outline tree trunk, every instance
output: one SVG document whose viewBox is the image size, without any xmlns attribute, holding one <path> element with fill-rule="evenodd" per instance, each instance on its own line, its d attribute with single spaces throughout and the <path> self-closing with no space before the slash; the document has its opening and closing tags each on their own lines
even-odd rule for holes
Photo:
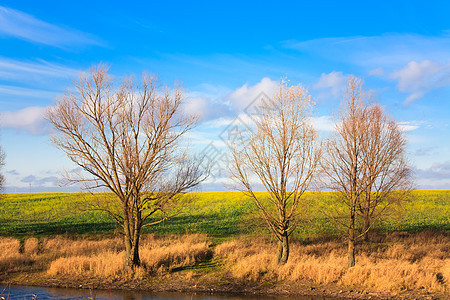
<svg viewBox="0 0 450 300">
<path fill-rule="evenodd" d="M 356 211 L 355 213 L 356 203 L 356 198 L 353 194 L 352 196 L 353 200 L 353 204 L 350 209 L 350 219 L 349 230 L 348 251 L 348 268 L 355 266 L 355 250 L 354 252 L 355 246 L 355 219 Z"/>
<path fill-rule="evenodd" d="M 348 268 L 355 266 L 355 255 L 354 246 L 354 242 L 353 240 L 349 240 L 348 245 Z"/>
<path fill-rule="evenodd" d="M 134 243 L 128 243 L 130 246 L 126 248 L 125 268 L 128 269 L 132 269 L 136 267 L 140 266 L 139 247 L 138 243 L 132 242 Z"/>
<path fill-rule="evenodd" d="M 355 231 L 354 216 L 352 216 L 352 222 L 350 225 L 349 233 L 348 250 L 348 268 L 355 266 Z"/>
<path fill-rule="evenodd" d="M 139 253 L 139 245 L 140 237 L 142 226 L 142 220 L 141 211 L 135 207 L 138 206 L 140 194 L 139 195 L 139 190 L 135 190 L 134 196 L 130 206 L 130 202 L 124 201 L 122 207 L 124 215 L 124 221 L 123 225 L 124 233 L 124 238 L 126 254 L 124 268 L 128 270 L 132 270 L 136 267 L 139 267 L 141 264 Z"/>
<path fill-rule="evenodd" d="M 370 221 L 370 217 L 371 197 L 371 188 L 368 187 L 366 193 L 365 198 L 366 196 L 366 204 L 364 210 L 363 216 L 364 220 L 363 234 L 364 241 L 367 242 L 369 241 L 369 235 Z"/>
<path fill-rule="evenodd" d="M 134 224 L 130 224 L 129 214 L 125 214 L 124 223 L 124 238 L 126 254 L 124 268 L 127 269 L 133 269 L 136 267 L 140 266 L 139 248 L 140 234 L 141 227 L 140 225 L 139 214 L 136 216 Z"/>
<path fill-rule="evenodd" d="M 364 216 L 364 229 L 363 227 L 364 233 L 364 241 L 367 242 L 369 241 L 369 232 L 370 222 L 369 218 L 368 213 L 367 211 L 367 215 Z"/>
<path fill-rule="evenodd" d="M 140 266 L 141 262 L 140 263 L 139 248 L 139 240 L 140 238 L 138 233 L 134 233 L 134 237 L 129 237 L 125 236 L 126 253 L 125 264 L 125 269 L 132 269 L 136 267 Z"/>
<path fill-rule="evenodd" d="M 289 257 L 289 246 L 288 237 L 287 233 L 284 233 L 281 237 L 281 241 L 279 241 L 278 248 L 277 260 L 278 264 L 285 264 L 287 261 Z"/>
</svg>

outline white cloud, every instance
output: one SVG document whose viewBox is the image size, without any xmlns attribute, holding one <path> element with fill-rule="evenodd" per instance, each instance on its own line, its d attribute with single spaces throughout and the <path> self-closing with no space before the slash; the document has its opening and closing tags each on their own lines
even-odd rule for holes
<svg viewBox="0 0 450 300">
<path fill-rule="evenodd" d="M 196 98 L 188 98 L 184 104 L 183 109 L 185 114 L 190 115 L 194 115 L 200 118 L 205 117 L 208 113 L 208 103 L 206 99 L 198 97 L 194 97 Z"/>
<path fill-rule="evenodd" d="M 2 127 L 15 130 L 21 130 L 25 131 L 30 134 L 35 135 L 41 135 L 49 133 L 50 127 L 48 123 L 44 118 L 46 107 L 33 106 L 14 111 L 6 111 L 0 112 L 0 123 Z"/>
<path fill-rule="evenodd" d="M 415 125 L 405 124 L 399 123 L 399 129 L 404 132 L 407 132 L 415 130 L 419 128 L 419 126 Z"/>
<path fill-rule="evenodd" d="M 225 116 L 232 115 L 232 110 L 228 99 L 226 99 L 226 95 L 229 94 L 229 90 L 221 86 L 215 86 L 207 84 L 202 84 L 197 86 L 197 90 L 192 90 L 186 93 L 186 100 L 184 103 L 184 112 L 190 115 L 194 114 L 198 116 L 201 122 L 204 122 Z"/>
<path fill-rule="evenodd" d="M 441 71 L 444 68 L 437 63 L 427 60 L 420 63 L 413 61 L 409 63 L 402 69 L 395 71 L 391 74 L 391 78 L 398 79 L 398 86 L 399 90 L 403 92 L 407 92 L 419 88 L 423 87 L 427 85 L 426 78 L 431 77 L 435 74 Z"/>
<path fill-rule="evenodd" d="M 184 137 L 185 138 L 190 141 L 188 142 L 192 143 L 192 145 L 201 147 L 202 149 L 206 146 L 213 142 L 215 147 L 222 147 L 226 146 L 224 142 L 218 137 L 218 133 L 216 132 L 202 131 L 203 128 L 199 128 L 194 131 L 187 132 Z"/>
<path fill-rule="evenodd" d="M 62 179 L 55 176 L 39 177 L 37 177 L 33 175 L 30 175 L 25 177 L 20 180 L 23 183 L 28 183 L 34 186 L 43 187 L 54 187 L 59 185 L 62 181 Z"/>
<path fill-rule="evenodd" d="M 400 92 L 409 93 L 409 95 L 404 102 L 405 106 L 410 103 L 423 97 L 425 93 L 433 89 L 445 86 L 450 84 L 450 64 L 443 65 L 429 60 L 425 60 L 421 62 L 411 61 L 404 67 L 402 69 L 396 70 L 390 74 L 390 78 L 397 80 L 397 87 Z"/>
<path fill-rule="evenodd" d="M 218 128 L 227 126 L 233 122 L 235 118 L 227 117 L 222 117 L 215 119 L 205 122 L 204 125 L 210 128 Z"/>
<path fill-rule="evenodd" d="M 241 111 L 245 109 L 250 105 L 254 105 L 260 100 L 259 96 L 263 93 L 270 97 L 272 96 L 275 89 L 278 86 L 279 82 L 271 80 L 270 78 L 265 77 L 258 83 L 252 86 L 247 83 L 242 86 L 231 93 L 227 98 L 231 99 L 232 105 L 237 111 Z"/>
<path fill-rule="evenodd" d="M 331 61 L 359 66 L 363 68 L 371 76 L 382 76 L 399 81 L 397 87 L 399 91 L 408 94 L 402 104 L 406 105 L 424 97 L 426 93 L 437 88 L 450 85 L 450 39 L 450 35 L 444 33 L 439 36 L 426 36 L 414 34 L 391 34 L 376 36 L 359 36 L 328 38 L 324 38 L 305 41 L 297 41 L 293 40 L 281 42 L 283 47 L 306 53 L 312 56 L 319 56 Z"/>
<path fill-rule="evenodd" d="M 317 82 L 313 84 L 313 89 L 318 91 L 319 93 L 317 97 L 319 99 L 339 98 L 342 96 L 346 83 L 348 79 L 348 76 L 346 76 L 341 72 L 333 71 L 327 74 L 322 72 L 321 76 Z"/>
<path fill-rule="evenodd" d="M 425 121 L 420 121 L 414 120 L 412 121 L 403 121 L 397 122 L 398 125 L 400 129 L 401 130 L 405 132 L 413 131 L 422 127 L 422 128 L 430 125 Z"/>
<path fill-rule="evenodd" d="M 382 67 L 378 67 L 378 68 L 373 69 L 369 71 L 368 70 L 368 75 L 371 76 L 381 76 L 385 75 L 385 72 L 383 68 Z"/>
<path fill-rule="evenodd" d="M 33 16 L 20 11 L 5 7 L 0 6 L 0 33 L 8 36 L 12 36 L 21 39 L 37 43 L 64 48 L 75 45 L 100 45 L 102 44 L 98 38 L 88 34 L 71 29 L 65 29 L 43 21 L 38 19 Z"/>
<path fill-rule="evenodd" d="M 438 147 L 433 146 L 429 147 L 423 147 L 415 150 L 414 155 L 419 156 L 429 156 L 438 154 Z"/>
<path fill-rule="evenodd" d="M 444 162 L 437 162 L 433 163 L 430 167 L 422 169 L 413 168 L 413 172 L 418 182 L 419 188 L 430 189 L 448 189 L 450 182 L 450 161 L 446 161 Z"/>
<path fill-rule="evenodd" d="M 316 130 L 321 131 L 330 131 L 334 130 L 334 126 L 335 126 L 333 119 L 331 116 L 322 116 L 318 117 L 311 117 L 310 120 L 312 125 Z"/>
</svg>

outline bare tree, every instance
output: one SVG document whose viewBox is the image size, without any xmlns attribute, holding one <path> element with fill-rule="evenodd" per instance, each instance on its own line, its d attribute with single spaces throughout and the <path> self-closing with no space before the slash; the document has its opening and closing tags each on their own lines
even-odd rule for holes
<svg viewBox="0 0 450 300">
<path fill-rule="evenodd" d="M 277 257 L 278 263 L 283 264 L 289 259 L 289 238 L 295 227 L 295 218 L 301 197 L 308 187 L 311 181 L 320 157 L 320 152 L 316 142 L 317 134 L 309 123 L 309 119 L 312 108 L 312 102 L 307 90 L 300 86 L 289 87 L 282 81 L 272 100 L 263 103 L 259 109 L 259 114 L 255 120 L 253 130 L 240 133 L 236 144 L 231 147 L 232 158 L 232 176 L 240 189 L 253 199 L 263 215 L 268 227 L 279 241 L 279 245 Z M 258 184 L 262 185 L 269 195 L 269 199 L 264 199 L 263 195 L 255 193 Z"/>
<path fill-rule="evenodd" d="M 406 142 L 402 135 L 401 131 L 395 121 L 388 119 L 379 105 L 370 105 L 367 95 L 362 88 L 361 80 L 351 76 L 348 80 L 346 98 L 339 113 L 334 132 L 325 144 L 325 154 L 321 162 L 321 169 L 327 176 L 324 182 L 326 188 L 337 191 L 339 199 L 346 204 L 348 216 L 339 223 L 348 229 L 348 267 L 355 266 L 355 241 L 366 233 L 388 205 L 400 200 L 409 177 L 409 171 L 404 159 L 404 154 Z M 356 228 L 358 215 L 362 217 L 364 222 L 363 228 L 360 233 Z"/>
<path fill-rule="evenodd" d="M 399 204 L 408 197 L 411 189 L 410 172 L 405 156 L 407 142 L 397 122 L 388 116 L 378 103 L 367 108 L 367 117 L 365 118 L 367 130 L 361 145 L 364 164 L 366 187 L 362 200 L 358 202 L 358 212 L 363 222 L 362 233 L 366 242 L 369 238 L 369 231 L 376 221 L 380 219 L 387 208 L 393 204 Z"/>
<path fill-rule="evenodd" d="M 168 218 L 167 209 L 180 199 L 180 195 L 198 184 L 203 178 L 198 164 L 188 157 L 187 151 L 181 151 L 180 142 L 183 135 L 193 127 L 196 118 L 183 116 L 180 109 L 184 99 L 181 89 L 159 88 L 156 78 L 144 74 L 139 83 L 132 77 L 124 79 L 120 85 L 115 85 L 108 73 L 108 68 L 102 64 L 81 75 L 76 85 L 76 93 L 65 95 L 57 101 L 56 105 L 48 110 L 47 117 L 56 129 L 56 133 L 52 138 L 52 142 L 60 149 L 66 153 L 71 160 L 90 176 L 68 177 L 70 183 L 83 183 L 90 189 L 109 190 L 116 196 L 118 210 L 101 204 L 95 207 L 109 213 L 121 226 L 123 230 L 126 255 L 125 267 L 130 268 L 140 265 L 139 250 L 139 242 L 143 227 L 159 223 Z M 158 214 L 158 219 L 150 219 Z"/>
<path fill-rule="evenodd" d="M 365 189 L 361 143 L 365 133 L 364 122 L 366 111 L 363 101 L 364 97 L 361 87 L 360 81 L 355 78 L 350 78 L 347 87 L 347 98 L 345 103 L 341 109 L 334 133 L 325 144 L 325 154 L 321 162 L 321 169 L 327 176 L 327 182 L 326 187 L 339 193 L 339 199 L 345 203 L 348 209 L 348 222 L 342 222 L 348 229 L 348 266 L 351 267 L 355 265 L 354 247 L 356 238 L 356 214 L 357 206 L 361 196 Z"/>
</svg>

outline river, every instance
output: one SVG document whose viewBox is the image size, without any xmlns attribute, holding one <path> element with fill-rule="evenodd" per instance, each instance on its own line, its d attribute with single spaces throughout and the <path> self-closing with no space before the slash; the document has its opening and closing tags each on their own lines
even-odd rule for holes
<svg viewBox="0 0 450 300">
<path fill-rule="evenodd" d="M 265 300 L 291 300 L 295 299 L 302 300 L 330 300 L 330 298 L 315 297 L 285 296 L 278 296 L 226 295 L 216 295 L 185 293 L 156 293 L 141 291 L 99 290 L 73 289 L 59 288 L 32 287 L 24 286 L 4 286 L 0 285 L 0 299 L 11 300 L 33 300 L 56 299 L 74 300 L 75 299 L 94 299 L 139 300 L 147 299 L 158 300 L 183 300 L 187 299 L 208 300 L 223 300 L 227 299 L 234 300 L 254 300 L 258 299 Z"/>
</svg>

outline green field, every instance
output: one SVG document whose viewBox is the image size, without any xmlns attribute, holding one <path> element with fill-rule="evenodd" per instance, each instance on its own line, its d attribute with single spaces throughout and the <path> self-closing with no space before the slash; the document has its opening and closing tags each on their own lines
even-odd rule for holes
<svg viewBox="0 0 450 300">
<path fill-rule="evenodd" d="M 83 209 L 86 201 L 90 201 L 94 198 L 91 194 L 59 193 L 46 193 L 32 194 L 25 193 L 21 194 L 5 194 L 0 200 L 0 235 L 17 236 L 61 234 L 66 233 L 82 234 L 111 233 L 118 229 L 113 221 L 107 214 Z M 225 192 L 194 193 L 194 198 L 183 206 L 180 213 L 163 223 L 147 228 L 145 232 L 150 232 L 162 234 L 177 233 L 206 233 L 211 235 L 222 236 L 238 234 L 247 234 L 257 232 L 265 233 L 262 219 L 252 200 L 244 197 L 241 193 Z M 413 191 L 410 199 L 403 203 L 401 208 L 391 213 L 381 222 L 377 225 L 376 229 L 383 232 L 400 230 L 412 232 L 429 229 L 450 231 L 450 190 L 438 191 L 429 190 L 425 191 Z M 310 237 L 334 234 L 338 232 L 333 223 L 327 216 L 333 211 L 332 207 L 336 206 L 331 193 L 308 193 L 304 197 L 300 212 L 300 224 L 294 234 L 298 237 Z"/>
</svg>

